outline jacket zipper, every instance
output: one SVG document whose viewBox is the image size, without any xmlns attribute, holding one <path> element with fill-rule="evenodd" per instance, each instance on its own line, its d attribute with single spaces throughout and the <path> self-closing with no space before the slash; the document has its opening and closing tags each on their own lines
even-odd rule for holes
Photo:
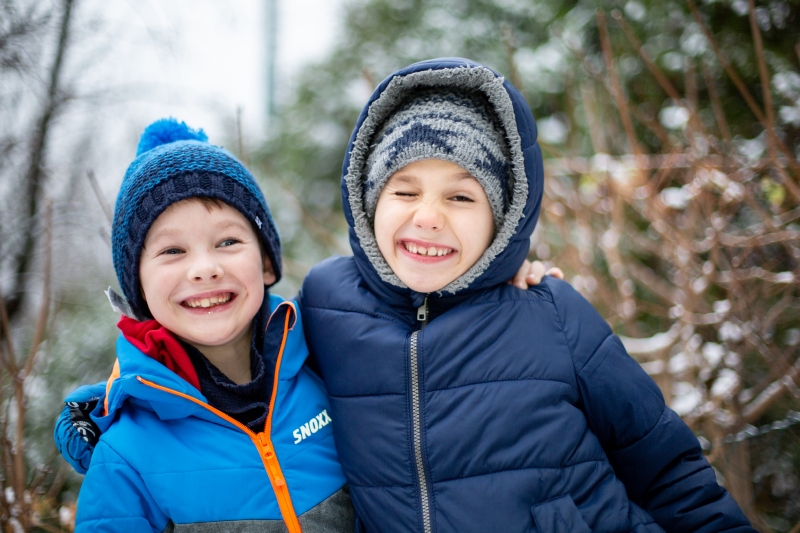
<svg viewBox="0 0 800 533">
<path fill-rule="evenodd" d="M 274 375 L 274 380 L 270 405 L 264 431 L 257 434 L 241 423 L 221 411 L 198 399 L 191 396 L 158 384 L 137 376 L 137 380 L 145 385 L 174 395 L 190 401 L 208 410 L 241 430 L 248 435 L 258 451 L 275 494 L 283 520 L 289 533 L 302 533 L 302 529 L 293 507 L 289 490 L 284 477 L 270 437 L 273 411 L 277 390 L 280 366 L 289 330 L 293 328 L 288 325 L 293 314 L 287 313 L 284 328 L 284 333 L 277 359 Z M 293 303 L 285 302 L 280 305 L 289 305 L 294 309 Z"/>
<path fill-rule="evenodd" d="M 421 429 L 420 387 L 418 361 L 418 333 L 428 324 L 428 306 L 426 297 L 422 305 L 417 309 L 417 319 L 421 324 L 420 329 L 413 332 L 410 339 L 411 398 L 412 402 L 412 413 L 413 441 L 415 460 L 420 489 L 423 527 L 423 533 L 432 533 L 429 488 L 423 459 Z"/>
</svg>

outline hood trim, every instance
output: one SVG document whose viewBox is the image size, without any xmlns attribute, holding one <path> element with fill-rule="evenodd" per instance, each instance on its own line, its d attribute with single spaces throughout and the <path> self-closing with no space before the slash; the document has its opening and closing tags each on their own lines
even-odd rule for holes
<svg viewBox="0 0 800 533">
<path fill-rule="evenodd" d="M 529 190 L 522 145 L 512 101 L 504 85 L 504 78 L 484 66 L 466 66 L 414 72 L 403 76 L 395 76 L 369 108 L 367 114 L 352 144 L 348 169 L 344 179 L 347 188 L 349 204 L 354 222 L 354 229 L 362 249 L 380 277 L 385 282 L 401 288 L 408 288 L 393 272 L 379 250 L 372 225 L 364 207 L 364 170 L 374 136 L 386 118 L 403 100 L 412 91 L 432 87 L 454 88 L 483 93 L 493 107 L 506 132 L 506 136 L 511 156 L 511 165 L 513 182 L 511 203 L 492 242 L 475 264 L 458 278 L 436 292 L 453 294 L 468 287 L 489 268 L 494 259 L 506 249 L 523 216 Z"/>
</svg>

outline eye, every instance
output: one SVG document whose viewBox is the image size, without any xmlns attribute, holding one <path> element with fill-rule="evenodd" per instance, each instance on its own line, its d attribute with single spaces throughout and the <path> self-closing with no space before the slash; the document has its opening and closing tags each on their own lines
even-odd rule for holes
<svg viewBox="0 0 800 533">
<path fill-rule="evenodd" d="M 416 196 L 416 193 L 415 193 L 411 191 L 397 191 L 394 193 L 396 196 L 405 197 L 411 197 Z"/>
<path fill-rule="evenodd" d="M 158 254 L 160 255 L 177 255 L 183 253 L 183 252 L 184 251 L 179 248 L 175 247 L 165 249 Z"/>
<path fill-rule="evenodd" d="M 465 195 L 455 195 L 451 197 L 451 200 L 458 202 L 460 202 L 471 203 L 475 201 L 470 197 Z"/>
<path fill-rule="evenodd" d="M 219 247 L 228 247 L 242 242 L 238 239 L 234 238 L 229 238 L 220 242 Z"/>
</svg>

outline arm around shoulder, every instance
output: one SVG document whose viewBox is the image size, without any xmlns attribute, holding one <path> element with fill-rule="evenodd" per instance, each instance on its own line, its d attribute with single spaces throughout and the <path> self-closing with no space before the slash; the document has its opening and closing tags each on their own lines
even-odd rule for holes
<svg viewBox="0 0 800 533">
<path fill-rule="evenodd" d="M 755 532 L 731 496 L 717 483 L 714 471 L 702 454 L 697 438 L 681 419 L 667 406 L 657 385 L 627 353 L 619 339 L 591 305 L 568 284 L 555 280 L 547 280 L 572 355 L 583 408 L 590 428 L 600 441 L 618 477 L 626 487 L 629 498 L 642 507 L 667 531 L 720 532 L 724 531 Z"/>
<path fill-rule="evenodd" d="M 56 422 L 54 429 L 54 441 L 59 452 L 66 461 L 80 474 L 85 474 L 89 467 L 93 450 L 99 439 L 101 431 L 91 418 L 90 414 L 98 403 L 103 401 L 105 394 L 105 382 L 100 382 L 95 384 L 82 386 L 70 393 L 64 401 L 64 406 Z"/>
</svg>

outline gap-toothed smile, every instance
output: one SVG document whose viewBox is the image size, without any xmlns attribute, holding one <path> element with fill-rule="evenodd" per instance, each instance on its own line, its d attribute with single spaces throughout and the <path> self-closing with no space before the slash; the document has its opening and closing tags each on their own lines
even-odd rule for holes
<svg viewBox="0 0 800 533">
<path fill-rule="evenodd" d="M 456 251 L 452 248 L 432 245 L 426 247 L 410 241 L 401 241 L 401 245 L 409 252 L 418 255 L 432 257 L 439 257 L 448 255 Z"/>
<path fill-rule="evenodd" d="M 209 297 L 197 298 L 189 298 L 183 301 L 182 305 L 192 308 L 209 308 L 224 304 L 228 302 L 232 299 L 233 293 L 228 292 L 224 293 L 221 293 L 217 295 Z"/>
</svg>

